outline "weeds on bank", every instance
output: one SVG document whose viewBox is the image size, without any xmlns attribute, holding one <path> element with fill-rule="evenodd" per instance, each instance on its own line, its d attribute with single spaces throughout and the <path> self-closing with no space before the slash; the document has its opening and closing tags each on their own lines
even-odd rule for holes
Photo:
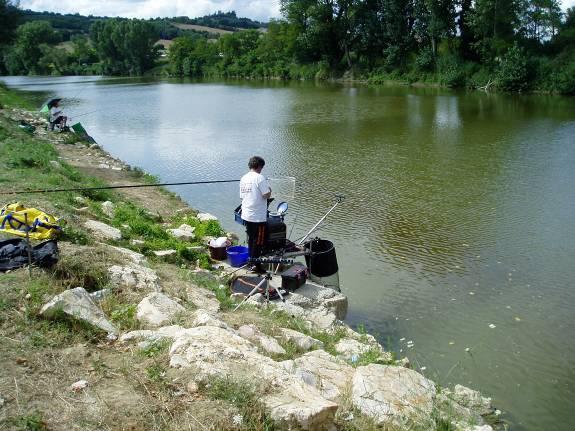
<svg viewBox="0 0 575 431">
<path fill-rule="evenodd" d="M 63 285 L 70 288 L 81 286 L 90 291 L 94 291 L 102 289 L 106 287 L 109 281 L 108 270 L 110 265 L 122 263 L 121 259 L 104 246 L 96 246 L 94 247 L 80 247 L 68 253 L 61 253 L 58 261 L 52 270 L 56 278 L 60 280 Z"/>
<path fill-rule="evenodd" d="M 323 342 L 323 350 L 333 355 L 336 355 L 335 346 L 339 341 L 347 336 L 347 330 L 343 327 L 338 327 L 331 331 L 322 331 L 314 329 L 308 322 L 299 317 L 291 315 L 287 312 L 269 307 L 260 309 L 260 314 L 267 320 L 268 324 L 262 326 L 262 331 L 266 332 L 270 335 L 277 335 L 277 328 L 286 328 L 295 330 Z"/>
<path fill-rule="evenodd" d="M 251 430 L 271 431 L 277 429 L 271 419 L 266 413 L 263 405 L 260 401 L 262 391 L 257 389 L 252 382 L 229 376 L 227 377 L 211 377 L 209 380 L 201 389 L 210 399 L 227 401 L 239 410 L 239 415 L 235 416 L 233 420 L 236 429 L 253 431 Z"/>
<path fill-rule="evenodd" d="M 47 431 L 48 427 L 42 418 L 41 414 L 37 412 L 15 418 L 13 418 L 8 420 L 8 425 L 14 427 L 13 429 L 20 431 Z"/>
<path fill-rule="evenodd" d="M 189 270 L 183 270 L 180 274 L 183 279 L 191 282 L 199 287 L 209 290 L 215 293 L 216 297 L 220 303 L 220 310 L 227 311 L 233 309 L 236 304 L 230 297 L 230 289 L 225 285 L 221 284 L 221 281 L 216 279 L 212 274 L 204 272 L 197 273 Z M 219 286 L 224 286 L 223 288 Z"/>
<path fill-rule="evenodd" d="M 42 305 L 63 290 L 49 275 L 39 271 L 34 271 L 33 278 L 29 279 L 28 270 L 21 270 L 0 276 L 0 291 L 2 291 L 2 307 L 0 307 L 0 330 L 3 335 L 12 339 L 16 339 L 23 343 L 22 347 L 26 346 L 35 347 L 57 347 L 82 342 L 95 342 L 102 338 L 104 334 L 93 327 L 83 322 L 63 316 L 48 320 L 38 316 Z"/>
<path fill-rule="evenodd" d="M 160 339 L 149 342 L 145 347 L 138 349 L 138 354 L 145 357 L 150 358 L 156 357 L 160 355 L 167 354 L 168 351 L 172 343 L 170 339 Z"/>
<path fill-rule="evenodd" d="M 117 302 L 117 299 L 110 295 L 109 300 L 107 297 L 102 305 L 102 309 L 110 316 L 111 321 L 117 325 L 122 330 L 135 330 L 140 328 L 139 322 L 136 318 L 137 305 L 133 304 L 124 304 Z M 114 305 L 108 305 L 112 303 Z"/>
<path fill-rule="evenodd" d="M 176 222 L 172 220 L 167 224 L 176 227 L 185 222 L 191 226 L 196 228 L 195 233 L 197 239 L 191 242 L 177 239 L 167 232 L 167 228 L 159 217 L 151 214 L 146 210 L 130 203 L 121 203 L 116 206 L 113 216 L 109 222 L 121 230 L 126 246 L 146 255 L 154 257 L 153 251 L 162 250 L 176 250 L 176 255 L 172 263 L 183 264 L 190 262 L 199 262 L 201 268 L 210 268 L 209 258 L 202 250 L 194 249 L 194 246 L 204 246 L 201 239 L 209 233 L 219 233 L 223 232 L 217 220 L 203 223 L 194 218 L 175 218 Z M 136 239 L 144 242 L 142 244 L 131 245 L 130 241 Z"/>
<path fill-rule="evenodd" d="M 34 98 L 29 92 L 25 92 L 12 89 L 8 90 L 7 86 L 3 83 L 0 83 L 0 109 L 12 107 L 17 107 L 32 110 L 36 108 L 33 100 Z"/>
<path fill-rule="evenodd" d="M 52 144 L 45 142 L 27 134 L 5 117 L 0 114 L 0 183 L 4 183 L 3 190 L 33 190 L 51 188 L 72 188 L 102 186 L 102 181 L 81 175 L 79 171 L 58 158 L 58 154 Z M 12 194 L 6 201 L 0 202 L 1 206 L 13 202 L 21 201 L 27 206 L 34 206 L 65 220 L 73 220 L 77 217 L 76 208 L 78 204 L 74 199 L 77 193 L 66 192 L 49 194 Z M 109 199 L 113 194 L 103 191 L 87 191 L 83 194 L 92 199 Z M 77 230 L 72 234 L 72 238 L 81 238 L 80 241 L 84 242 Z"/>
</svg>

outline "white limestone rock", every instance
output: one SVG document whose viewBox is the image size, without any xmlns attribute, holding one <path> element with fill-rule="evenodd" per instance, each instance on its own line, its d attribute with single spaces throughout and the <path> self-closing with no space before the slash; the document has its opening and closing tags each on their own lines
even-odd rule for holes
<svg viewBox="0 0 575 431">
<path fill-rule="evenodd" d="M 217 313 L 220 309 L 220 303 L 216 296 L 213 292 L 206 289 L 200 287 L 194 286 L 186 290 L 189 300 L 195 305 L 199 308 L 203 309 L 213 314 Z"/>
<path fill-rule="evenodd" d="M 285 361 L 281 363 L 283 367 L 293 374 L 301 378 L 303 382 L 317 389 L 323 397 L 331 401 L 338 402 L 351 386 L 351 382 L 355 371 L 351 366 L 322 350 L 316 350 L 307 353 L 292 361 Z"/>
<path fill-rule="evenodd" d="M 89 220 L 84 223 L 85 227 L 97 237 L 101 239 L 108 240 L 120 240 L 122 237 L 121 231 L 118 229 L 101 222 L 93 220 Z"/>
<path fill-rule="evenodd" d="M 316 389 L 304 383 L 298 378 L 287 372 L 271 359 L 258 353 L 254 345 L 233 332 L 213 326 L 202 326 L 187 330 L 185 335 L 176 339 L 170 348 L 170 366 L 177 368 L 186 368 L 193 367 L 201 375 L 234 376 L 238 378 L 247 378 L 266 387 L 266 391 L 261 400 L 272 419 L 285 429 L 304 429 L 319 430 L 332 426 L 337 404 L 323 398 Z"/>
<path fill-rule="evenodd" d="M 253 325 L 244 325 L 237 329 L 237 332 L 240 336 L 252 342 L 257 344 L 262 350 L 268 354 L 285 354 L 286 352 L 284 348 L 273 338 L 262 333 L 258 328 Z"/>
<path fill-rule="evenodd" d="M 80 380 L 70 385 L 69 389 L 74 392 L 79 392 L 88 387 L 88 381 L 84 380 Z"/>
<path fill-rule="evenodd" d="M 126 257 L 131 260 L 134 264 L 139 265 L 146 265 L 147 263 L 146 257 L 142 254 L 129 249 L 113 246 L 103 243 L 98 243 L 110 248 Z"/>
<path fill-rule="evenodd" d="M 323 306 L 318 306 L 305 311 L 303 318 L 308 321 L 312 323 L 315 327 L 322 330 L 326 330 L 336 325 L 340 322 L 333 311 Z"/>
<path fill-rule="evenodd" d="M 379 356 L 377 361 L 386 362 L 390 362 L 393 358 L 391 354 L 384 351 L 382 347 L 378 344 L 365 344 L 354 339 L 347 338 L 343 338 L 335 345 L 335 349 L 339 356 L 340 356 L 347 361 L 356 361 L 361 355 L 374 350 Z"/>
<path fill-rule="evenodd" d="M 163 325 L 170 322 L 177 314 L 185 311 L 184 307 L 183 307 L 175 301 L 162 293 L 155 292 L 146 296 L 137 306 L 137 319 L 144 324 L 155 327 Z"/>
<path fill-rule="evenodd" d="M 46 317 L 51 318 L 55 317 L 60 311 L 72 317 L 86 322 L 111 334 L 117 334 L 118 332 L 114 325 L 108 321 L 102 310 L 94 301 L 86 290 L 80 286 L 71 290 L 67 290 L 56 296 L 49 302 L 42 307 L 40 314 Z"/>
<path fill-rule="evenodd" d="M 286 341 L 294 343 L 300 351 L 304 351 L 305 352 L 310 350 L 315 349 L 323 348 L 323 343 L 320 341 L 297 331 L 285 328 L 280 328 L 281 338 Z"/>
<path fill-rule="evenodd" d="M 166 257 L 174 255 L 178 252 L 177 251 L 173 249 L 167 249 L 169 250 L 165 250 L 153 251 L 154 255 L 155 255 L 158 257 Z"/>
<path fill-rule="evenodd" d="M 256 293 L 250 297 L 249 298 L 246 302 L 247 303 L 253 305 L 257 307 L 261 307 L 265 302 L 266 300 L 264 296 L 260 293 Z"/>
<path fill-rule="evenodd" d="M 187 241 L 191 240 L 195 238 L 195 233 L 194 235 L 195 228 L 187 224 L 183 224 L 176 228 L 167 230 L 171 235 L 178 239 L 182 240 Z"/>
<path fill-rule="evenodd" d="M 213 220 L 217 221 L 218 219 L 214 215 L 207 213 L 198 213 L 196 217 L 200 222 L 205 222 Z"/>
<path fill-rule="evenodd" d="M 194 319 L 192 323 L 192 327 L 203 326 L 212 326 L 219 327 L 225 329 L 230 329 L 230 327 L 224 322 L 218 319 L 212 314 L 207 311 L 202 309 L 199 309 L 194 312 Z"/>
<path fill-rule="evenodd" d="M 359 342 L 358 340 L 343 338 L 335 345 L 335 349 L 339 356 L 348 361 L 353 360 L 354 357 L 360 356 L 370 350 L 370 346 Z"/>
<path fill-rule="evenodd" d="M 88 293 L 90 296 L 94 301 L 99 302 L 106 298 L 107 297 L 112 293 L 110 289 L 102 289 L 97 291 Z"/>
<path fill-rule="evenodd" d="M 185 336 L 187 329 L 177 325 L 163 326 L 155 330 L 137 330 L 122 334 L 119 338 L 120 343 L 126 343 L 134 341 L 142 341 L 151 342 L 162 339 L 169 339 L 173 340 L 179 337 Z"/>
<path fill-rule="evenodd" d="M 483 415 L 492 413 L 493 410 L 491 402 L 491 398 L 483 397 L 480 392 L 474 390 L 461 385 L 455 385 L 452 396 L 453 399 L 460 404 L 466 407 L 476 411 Z"/>
<path fill-rule="evenodd" d="M 455 426 L 455 431 L 493 431 L 493 428 L 489 425 L 485 424 L 481 425 L 472 425 L 465 423 L 455 422 L 451 424 Z"/>
<path fill-rule="evenodd" d="M 301 306 L 305 309 L 310 308 L 319 308 L 323 307 L 328 309 L 335 315 L 335 319 L 343 320 L 347 313 L 348 305 L 348 301 L 346 296 L 329 287 L 325 287 L 312 283 L 306 283 L 286 298 L 287 302 L 292 304 Z M 307 299 L 304 302 L 303 298 Z"/>
<path fill-rule="evenodd" d="M 101 204 L 101 207 L 104 214 L 111 218 L 115 215 L 114 214 L 115 209 L 114 204 L 110 201 L 106 201 Z"/>
<path fill-rule="evenodd" d="M 298 380 L 294 381 L 286 379 L 282 384 L 283 386 L 278 391 L 267 394 L 262 397 L 262 401 L 270 416 L 281 429 L 286 429 L 291 430 L 295 429 L 310 430 L 335 430 L 334 417 L 339 405 L 324 398 L 312 387 Z"/>
<path fill-rule="evenodd" d="M 420 424 L 424 424 L 431 419 L 435 394 L 435 387 L 434 383 L 415 371 L 401 367 L 371 364 L 357 368 L 352 380 L 352 404 L 363 413 L 371 417 L 379 424 L 393 424 L 397 426 L 405 425 L 410 420 Z"/>
<path fill-rule="evenodd" d="M 449 422 L 454 426 L 457 431 L 472 431 L 474 425 L 483 425 L 486 423 L 478 412 L 456 402 L 452 397 L 452 392 L 448 389 L 444 389 L 436 395 L 435 403 L 435 407 L 440 417 Z"/>
<path fill-rule="evenodd" d="M 108 272 L 111 284 L 115 286 L 121 286 L 149 291 L 159 291 L 159 278 L 155 271 L 149 268 L 134 264 L 130 264 L 125 266 L 114 265 L 108 268 Z"/>
<path fill-rule="evenodd" d="M 276 308 L 284 311 L 293 316 L 299 317 L 311 323 L 315 327 L 322 330 L 327 330 L 341 323 L 337 318 L 335 314 L 332 310 L 328 309 L 322 305 L 311 306 L 307 308 L 301 307 L 303 306 L 293 304 L 286 300 L 286 303 L 276 301 L 272 303 Z"/>
</svg>

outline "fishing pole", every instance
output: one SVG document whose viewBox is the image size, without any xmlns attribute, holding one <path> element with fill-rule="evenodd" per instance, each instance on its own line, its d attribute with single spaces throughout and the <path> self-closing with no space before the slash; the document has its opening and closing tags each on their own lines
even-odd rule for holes
<svg viewBox="0 0 575 431">
<path fill-rule="evenodd" d="M 72 116 L 70 116 L 70 119 L 75 118 L 76 118 L 90 114 L 100 111 L 101 111 L 101 109 L 97 109 L 97 110 L 92 111 L 76 115 Z"/>
<path fill-rule="evenodd" d="M 234 179 L 232 180 L 220 180 L 204 181 L 182 182 L 169 183 L 151 184 L 141 184 L 123 185 L 109 186 L 76 188 L 54 189 L 23 190 L 17 191 L 1 191 L 0 195 L 22 194 L 45 193 L 70 192 L 75 191 L 109 190 L 110 189 L 135 188 L 168 186 L 193 185 L 227 183 L 239 182 L 239 179 Z"/>
</svg>

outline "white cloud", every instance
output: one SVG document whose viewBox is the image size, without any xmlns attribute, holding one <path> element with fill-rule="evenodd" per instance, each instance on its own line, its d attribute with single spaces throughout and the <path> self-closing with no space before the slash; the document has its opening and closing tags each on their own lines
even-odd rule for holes
<svg viewBox="0 0 575 431">
<path fill-rule="evenodd" d="M 82 15 L 134 17 L 140 18 L 181 16 L 198 17 L 213 13 L 219 10 L 226 12 L 235 10 L 239 17 L 247 17 L 253 19 L 267 21 L 271 18 L 279 17 L 279 0 L 59 0 L 55 2 L 51 0 L 20 0 L 21 9 L 30 9 L 36 11 L 50 11 L 64 14 L 71 13 L 78 13 Z"/>
<path fill-rule="evenodd" d="M 213 13 L 219 10 L 227 12 L 235 10 L 239 17 L 244 17 L 264 21 L 280 17 L 279 7 L 279 0 L 57 0 L 20 0 L 21 9 L 30 9 L 36 11 L 49 11 L 63 13 L 79 13 L 83 15 L 135 17 L 140 18 L 182 16 L 197 17 Z M 575 5 L 575 0 L 562 0 L 563 10 Z"/>
</svg>

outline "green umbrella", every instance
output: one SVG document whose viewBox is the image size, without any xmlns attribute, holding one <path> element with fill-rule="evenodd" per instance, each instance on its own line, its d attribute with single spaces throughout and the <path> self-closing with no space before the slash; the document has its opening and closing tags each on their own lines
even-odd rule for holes
<svg viewBox="0 0 575 431">
<path fill-rule="evenodd" d="M 40 111 L 40 112 L 44 113 L 48 113 L 50 109 L 54 106 L 54 104 L 62 100 L 62 98 L 50 98 L 44 103 Z"/>
</svg>

